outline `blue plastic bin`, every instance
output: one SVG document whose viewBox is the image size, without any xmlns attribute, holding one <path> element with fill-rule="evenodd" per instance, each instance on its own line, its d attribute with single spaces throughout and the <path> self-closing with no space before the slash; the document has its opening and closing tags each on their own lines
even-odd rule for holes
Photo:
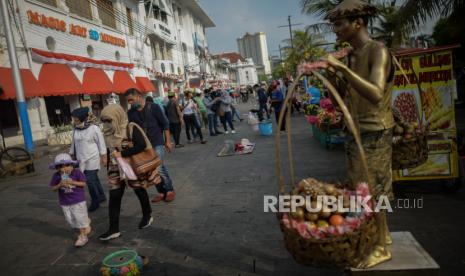
<svg viewBox="0 0 465 276">
<path fill-rule="evenodd" d="M 259 123 L 259 130 L 260 134 L 264 136 L 268 136 L 272 135 L 273 132 L 272 123 L 271 121 L 264 121 Z"/>
</svg>

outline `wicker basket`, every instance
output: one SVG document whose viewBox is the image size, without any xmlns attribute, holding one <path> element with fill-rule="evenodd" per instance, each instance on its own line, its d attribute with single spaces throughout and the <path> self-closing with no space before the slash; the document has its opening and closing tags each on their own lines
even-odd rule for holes
<svg viewBox="0 0 465 276">
<path fill-rule="evenodd" d="M 392 170 L 399 170 L 411 168 L 414 168 L 426 162 L 428 158 L 428 153 L 427 134 L 422 134 L 417 136 L 411 140 L 407 141 L 403 140 L 393 143 L 392 158 Z"/>
<path fill-rule="evenodd" d="M 363 256 L 369 254 L 375 241 L 377 229 L 374 217 L 363 221 L 358 231 L 339 235 L 327 238 L 319 239 L 314 238 L 308 239 L 303 238 L 295 229 L 286 227 L 282 222 L 280 215 L 279 217 L 281 230 L 283 234 L 286 248 L 292 255 L 297 262 L 303 265 L 317 267 L 336 267 L 340 268 L 355 267 L 361 261 Z"/>
<path fill-rule="evenodd" d="M 305 265 L 319 267 L 331 267 L 346 268 L 354 266 L 362 260 L 373 248 L 377 239 L 377 231 L 374 215 L 363 220 L 360 226 L 354 231 L 349 233 L 334 235 L 324 238 L 319 239 L 315 238 L 305 238 L 298 233 L 295 229 L 286 227 L 282 220 L 281 213 L 278 218 L 284 238 L 285 246 L 297 262 Z M 317 72 L 311 72 L 327 86 L 329 91 L 334 97 L 341 108 L 347 123 L 348 128 L 353 134 L 358 147 L 361 158 L 362 166 L 368 183 L 372 183 L 369 177 L 368 168 L 364 150 L 361 143 L 361 137 L 348 110 L 343 101 L 335 89 L 327 79 Z M 276 168 L 280 194 L 285 194 L 284 183 L 285 183 L 281 165 L 281 152 L 280 127 L 283 122 L 285 112 L 289 102 L 294 92 L 296 81 L 290 88 L 287 94 L 279 120 L 277 130 L 275 134 L 276 143 Z M 286 124 L 288 129 L 287 133 L 288 163 L 290 167 L 290 176 L 292 185 L 296 184 L 294 173 L 291 135 L 290 116 L 290 112 L 287 112 Z M 303 75 L 299 74 L 297 80 Z M 372 189 L 369 186 L 370 194 Z"/>
</svg>

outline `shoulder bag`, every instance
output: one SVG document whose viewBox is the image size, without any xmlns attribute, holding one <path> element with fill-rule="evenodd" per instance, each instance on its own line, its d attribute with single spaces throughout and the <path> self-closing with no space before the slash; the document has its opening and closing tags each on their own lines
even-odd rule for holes
<svg viewBox="0 0 465 276">
<path fill-rule="evenodd" d="M 136 175 L 141 176 L 153 172 L 156 168 L 162 164 L 162 161 L 156 153 L 142 128 L 135 123 L 132 122 L 128 124 L 128 137 L 132 137 L 134 127 L 138 128 L 143 135 L 146 143 L 146 148 L 141 152 L 131 156 L 127 158 Z"/>
</svg>

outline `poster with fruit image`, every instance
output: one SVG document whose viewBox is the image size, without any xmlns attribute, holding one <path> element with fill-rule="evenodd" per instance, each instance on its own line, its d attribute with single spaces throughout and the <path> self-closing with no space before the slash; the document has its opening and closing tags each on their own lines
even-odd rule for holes
<svg viewBox="0 0 465 276">
<path fill-rule="evenodd" d="M 407 50 L 396 53 L 401 69 L 397 66 L 394 78 L 394 83 L 392 91 L 392 105 L 402 116 L 404 121 L 413 125 L 425 126 L 429 129 L 428 142 L 428 160 L 417 167 L 393 172 L 393 180 L 412 180 L 453 178 L 458 177 L 457 162 L 456 131 L 454 103 L 454 94 L 456 90 L 456 83 L 453 77 L 453 65 L 452 46 L 417 50 Z"/>
</svg>

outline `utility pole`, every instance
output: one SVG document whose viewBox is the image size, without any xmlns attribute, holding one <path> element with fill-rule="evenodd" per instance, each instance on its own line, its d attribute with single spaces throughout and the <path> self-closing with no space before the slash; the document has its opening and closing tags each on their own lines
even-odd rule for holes
<svg viewBox="0 0 465 276">
<path fill-rule="evenodd" d="M 7 1 L 0 1 L 1 11 L 6 38 L 8 51 L 12 72 L 16 94 L 17 102 L 20 118 L 23 136 L 26 149 L 28 151 L 31 153 L 33 152 L 33 142 L 31 129 L 27 111 L 27 104 L 25 100 L 24 91 L 20 72 L 18 64 L 16 49 L 14 39 L 11 28 L 7 5 Z"/>
<path fill-rule="evenodd" d="M 288 18 L 288 25 L 278 26 L 278 28 L 287 27 L 289 28 L 290 40 L 291 48 L 295 47 L 293 45 L 292 25 L 293 26 L 303 25 L 301 24 L 303 23 L 291 24 L 291 15 L 289 15 Z"/>
</svg>

